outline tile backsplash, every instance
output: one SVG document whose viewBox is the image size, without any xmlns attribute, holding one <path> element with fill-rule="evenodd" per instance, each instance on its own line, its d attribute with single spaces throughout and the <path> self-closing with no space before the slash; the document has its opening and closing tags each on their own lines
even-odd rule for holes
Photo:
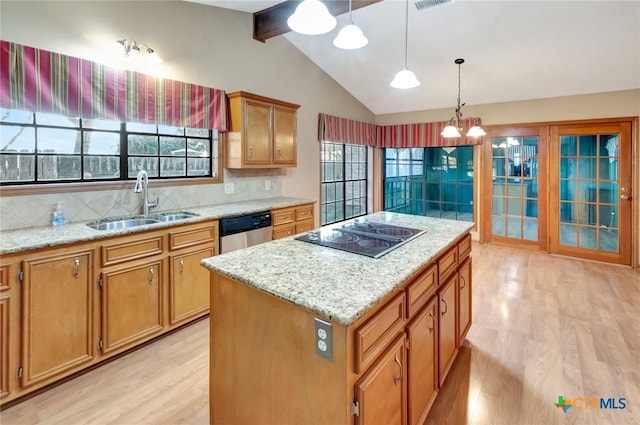
<svg viewBox="0 0 640 425">
<path fill-rule="evenodd" d="M 141 213 L 142 194 L 133 191 L 135 181 L 131 181 L 131 189 L 88 192 L 79 192 L 22 196 L 0 196 L 0 230 L 8 230 L 51 225 L 51 213 L 57 202 L 61 200 L 66 222 L 82 222 Z M 151 212 L 181 210 L 196 207 L 280 196 L 282 187 L 278 170 L 224 170 L 224 183 L 220 184 L 164 187 L 154 187 L 153 179 L 149 185 L 149 199 L 154 200 L 159 196 L 159 206 Z M 230 190 L 232 185 L 233 193 L 224 193 Z"/>
</svg>

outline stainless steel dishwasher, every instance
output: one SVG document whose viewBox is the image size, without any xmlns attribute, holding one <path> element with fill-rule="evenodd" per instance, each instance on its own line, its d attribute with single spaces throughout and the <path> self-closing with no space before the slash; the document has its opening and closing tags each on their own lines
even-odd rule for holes
<svg viewBox="0 0 640 425">
<path fill-rule="evenodd" d="M 220 229 L 220 254 L 255 245 L 272 240 L 272 227 L 271 213 L 268 211 L 221 219 L 219 223 Z"/>
</svg>

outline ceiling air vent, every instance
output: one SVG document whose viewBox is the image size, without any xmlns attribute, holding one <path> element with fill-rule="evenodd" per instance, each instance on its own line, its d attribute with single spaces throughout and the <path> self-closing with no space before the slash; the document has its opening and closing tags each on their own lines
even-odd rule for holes
<svg viewBox="0 0 640 425">
<path fill-rule="evenodd" d="M 454 0 L 419 0 L 415 2 L 415 5 L 418 10 L 422 10 L 428 8 L 454 2 Z"/>
</svg>

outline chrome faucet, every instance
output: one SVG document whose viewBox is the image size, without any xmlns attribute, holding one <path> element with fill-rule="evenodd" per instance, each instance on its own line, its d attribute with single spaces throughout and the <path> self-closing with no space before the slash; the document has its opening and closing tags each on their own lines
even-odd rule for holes
<svg viewBox="0 0 640 425">
<path fill-rule="evenodd" d="M 134 193 L 143 193 L 143 197 L 142 210 L 144 216 L 147 216 L 149 212 L 149 209 L 152 209 L 158 206 L 159 202 L 159 198 L 158 196 L 155 202 L 149 202 L 148 187 L 148 175 L 145 170 L 141 170 L 138 174 L 134 189 Z"/>
</svg>

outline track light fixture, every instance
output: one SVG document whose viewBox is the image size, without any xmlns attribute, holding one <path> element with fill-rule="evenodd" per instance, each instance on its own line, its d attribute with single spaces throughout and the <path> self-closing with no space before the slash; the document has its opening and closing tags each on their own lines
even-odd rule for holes
<svg viewBox="0 0 640 425">
<path fill-rule="evenodd" d="M 127 38 L 116 41 L 123 46 L 125 55 L 130 58 L 142 58 L 151 64 L 157 65 L 163 63 L 163 61 L 155 51 L 155 50 L 143 43 L 138 43 L 134 40 L 128 40 Z"/>
</svg>

